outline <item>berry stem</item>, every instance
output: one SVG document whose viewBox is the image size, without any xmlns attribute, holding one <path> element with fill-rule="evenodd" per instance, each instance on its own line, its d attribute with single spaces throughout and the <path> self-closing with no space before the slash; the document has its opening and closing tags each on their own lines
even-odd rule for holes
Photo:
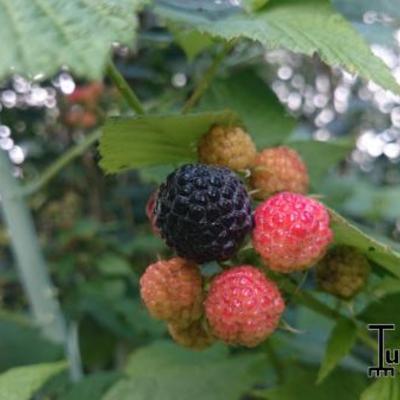
<svg viewBox="0 0 400 400">
<path fill-rule="evenodd" d="M 28 196 L 36 192 L 42 188 L 47 184 L 67 165 L 77 157 L 83 153 L 93 144 L 100 138 L 101 134 L 101 130 L 95 130 L 87 136 L 86 135 L 85 139 L 75 145 L 68 150 L 61 156 L 52 164 L 42 172 L 38 178 L 32 182 L 26 184 L 17 194 L 19 195 Z"/>
<path fill-rule="evenodd" d="M 285 292 L 289 293 L 294 296 L 299 303 L 305 306 L 319 314 L 336 321 L 337 320 L 347 318 L 332 308 L 320 301 L 309 293 L 304 291 L 300 291 L 297 284 L 293 282 L 290 278 L 285 277 L 281 277 L 274 276 L 273 278 L 277 281 L 279 285 Z M 357 328 L 357 336 L 360 341 L 365 345 L 375 351 L 377 350 L 377 345 L 375 342 L 362 327 L 356 324 Z"/>
<path fill-rule="evenodd" d="M 220 53 L 217 54 L 212 63 L 203 75 L 201 80 L 198 83 L 193 92 L 182 108 L 182 114 L 188 113 L 197 103 L 201 97 L 205 92 L 208 88 L 216 73 L 220 65 L 226 56 L 232 48 L 234 44 L 234 40 L 226 43 Z"/>
<path fill-rule="evenodd" d="M 130 107 L 136 114 L 144 115 L 145 113 L 144 109 L 139 99 L 133 90 L 123 76 L 118 70 L 115 65 L 111 60 L 107 67 L 107 74 L 117 88 L 123 96 Z"/>
</svg>

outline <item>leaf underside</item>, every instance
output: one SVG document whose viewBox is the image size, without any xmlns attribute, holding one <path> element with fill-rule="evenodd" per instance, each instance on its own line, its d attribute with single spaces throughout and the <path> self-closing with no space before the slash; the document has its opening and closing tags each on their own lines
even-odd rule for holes
<svg viewBox="0 0 400 400">
<path fill-rule="evenodd" d="M 101 78 L 110 47 L 113 42 L 119 42 L 131 45 L 137 25 L 136 12 L 143 0 L 35 0 L 0 0 L 0 41 L 2 45 L 2 53 L 0 59 L 0 80 L 5 78 L 11 73 L 16 73 L 31 78 L 40 77 L 41 79 L 51 76 L 63 66 L 67 66 L 71 71 L 80 76 L 95 79 Z"/>
<path fill-rule="evenodd" d="M 159 15 L 169 20 L 188 24 L 200 31 L 225 40 L 233 40 L 241 37 L 259 42 L 268 48 L 273 49 L 282 47 L 297 53 L 312 56 L 317 52 L 323 61 L 332 66 L 341 66 L 351 73 L 356 73 L 365 79 L 373 81 L 384 88 L 400 95 L 400 87 L 385 64 L 372 53 L 368 45 L 346 19 L 336 12 L 328 0 L 271 0 L 263 10 L 254 14 L 236 13 L 216 21 L 201 13 L 189 12 L 183 8 L 169 7 L 163 2 L 163 6 L 157 6 L 156 11 Z"/>
</svg>

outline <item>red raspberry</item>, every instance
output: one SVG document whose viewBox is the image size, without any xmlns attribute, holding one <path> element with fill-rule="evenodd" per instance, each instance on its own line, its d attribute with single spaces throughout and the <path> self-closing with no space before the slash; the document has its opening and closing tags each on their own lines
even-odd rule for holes
<svg viewBox="0 0 400 400">
<path fill-rule="evenodd" d="M 168 330 L 174 341 L 182 346 L 190 348 L 196 350 L 201 350 L 206 348 L 212 345 L 216 341 L 213 337 L 208 331 L 204 325 L 203 326 L 202 320 L 194 321 L 190 326 L 182 328 L 178 325 L 172 323 L 168 324 Z"/>
<path fill-rule="evenodd" d="M 299 193 L 304 193 L 308 192 L 309 180 L 307 169 L 299 154 L 294 150 L 284 146 L 266 149 L 260 152 L 255 159 L 250 180 L 251 187 L 256 190 L 254 194 L 255 197 L 262 200 L 277 192 L 287 191 Z"/>
<path fill-rule="evenodd" d="M 254 214 L 255 226 L 253 233 L 253 246 L 272 270 L 284 273 L 305 269 L 313 265 L 324 255 L 333 235 L 329 225 L 329 214 L 325 207 L 317 201 L 311 198 L 298 194 L 283 192 L 273 196 L 258 206 Z"/>
<path fill-rule="evenodd" d="M 194 321 L 200 318 L 202 314 L 202 304 L 203 300 L 202 279 L 197 265 L 187 260 L 177 257 L 167 261 L 163 260 L 150 265 L 140 279 L 140 288 L 141 296 L 149 312 L 154 318 L 163 320 L 177 324 L 182 327 L 188 326 Z"/>
<path fill-rule="evenodd" d="M 219 275 L 212 281 L 208 295 L 205 302 L 205 311 L 212 333 L 219 339 L 227 343 L 254 347 L 275 331 L 285 306 L 280 293 L 275 283 L 267 279 L 262 272 L 252 266 L 244 265 L 227 270 Z"/>
<path fill-rule="evenodd" d="M 158 190 L 157 190 L 151 194 L 147 202 L 146 207 L 146 214 L 150 222 L 152 231 L 154 235 L 159 236 L 160 236 L 160 231 L 156 224 L 156 214 L 155 216 L 154 210 L 156 205 L 158 194 Z"/>
</svg>

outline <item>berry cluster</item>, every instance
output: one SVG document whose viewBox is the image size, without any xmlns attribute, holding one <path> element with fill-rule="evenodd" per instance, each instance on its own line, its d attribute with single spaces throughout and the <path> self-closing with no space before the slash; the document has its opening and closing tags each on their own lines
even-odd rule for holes
<svg viewBox="0 0 400 400">
<path fill-rule="evenodd" d="M 297 152 L 287 147 L 267 148 L 257 154 L 251 137 L 240 127 L 213 126 L 200 140 L 198 146 L 199 164 L 183 165 L 172 172 L 149 200 L 146 211 L 154 233 L 161 236 L 178 257 L 157 262 L 149 266 L 140 280 L 141 294 L 144 303 L 153 317 L 166 321 L 170 334 L 178 344 L 196 349 L 202 349 L 217 340 L 233 345 L 256 346 L 276 330 L 285 307 L 283 298 L 275 282 L 266 276 L 269 270 L 285 274 L 306 269 L 318 263 L 318 282 L 322 289 L 343 298 L 348 298 L 361 288 L 368 274 L 367 262 L 353 249 L 334 249 L 323 259 L 333 238 L 328 211 L 323 204 L 305 195 L 308 190 L 309 180 L 306 166 Z M 263 271 L 253 266 L 236 263 L 234 257 L 251 232 L 253 249 L 259 255 L 267 270 Z M 210 278 L 203 277 L 201 263 L 218 261 L 223 271 Z M 251 196 L 260 201 L 253 213 Z M 241 179 L 232 171 L 243 172 L 247 179 Z M 220 262 L 231 259 L 229 266 Z"/>
</svg>

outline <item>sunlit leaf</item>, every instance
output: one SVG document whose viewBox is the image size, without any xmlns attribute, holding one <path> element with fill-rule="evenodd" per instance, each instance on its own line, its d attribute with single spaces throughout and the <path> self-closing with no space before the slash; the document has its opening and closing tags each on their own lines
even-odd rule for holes
<svg viewBox="0 0 400 400">
<path fill-rule="evenodd" d="M 214 36 L 228 40 L 232 40 L 242 37 L 257 41 L 270 48 L 282 47 L 294 52 L 311 56 L 317 52 L 323 61 L 332 66 L 341 66 L 350 72 L 360 74 L 364 79 L 371 80 L 383 87 L 396 93 L 400 93 L 400 88 L 390 71 L 382 61 L 373 54 L 367 44 L 346 19 L 336 12 L 328 0 L 271 0 L 265 8 L 259 12 L 254 14 L 236 13 L 225 18 L 221 18 L 217 22 L 199 12 L 191 12 L 162 5 L 156 8 L 157 13 L 169 20 L 182 22 Z"/>
<path fill-rule="evenodd" d="M 113 173 L 129 169 L 153 165 L 157 165 L 195 161 L 197 157 L 197 142 L 202 134 L 206 133 L 213 124 L 221 124 L 226 125 L 238 123 L 238 116 L 230 111 L 221 111 L 182 115 L 177 114 L 165 115 L 153 115 L 130 118 L 121 118 L 109 119 L 104 128 L 103 135 L 100 141 L 100 151 L 102 158 L 100 164 L 106 172 Z"/>
<path fill-rule="evenodd" d="M 43 364 L 38 364 L 30 366 L 14 368 L 0 375 L 0 400 L 29 400 L 32 396 L 41 386 L 45 384 L 48 379 L 63 370 L 66 366 L 65 362 L 57 362 L 59 363 Z"/>
<path fill-rule="evenodd" d="M 265 358 L 259 354 L 251 354 L 228 357 L 226 350 L 222 346 L 217 346 L 205 351 L 200 352 L 184 349 L 171 343 L 161 342 L 141 349 L 131 355 L 126 370 L 128 377 L 112 387 L 102 400 L 131 400 L 133 392 L 135 400 L 204 400 L 239 400 L 244 392 L 249 389 L 261 376 L 265 368 Z"/>
</svg>

